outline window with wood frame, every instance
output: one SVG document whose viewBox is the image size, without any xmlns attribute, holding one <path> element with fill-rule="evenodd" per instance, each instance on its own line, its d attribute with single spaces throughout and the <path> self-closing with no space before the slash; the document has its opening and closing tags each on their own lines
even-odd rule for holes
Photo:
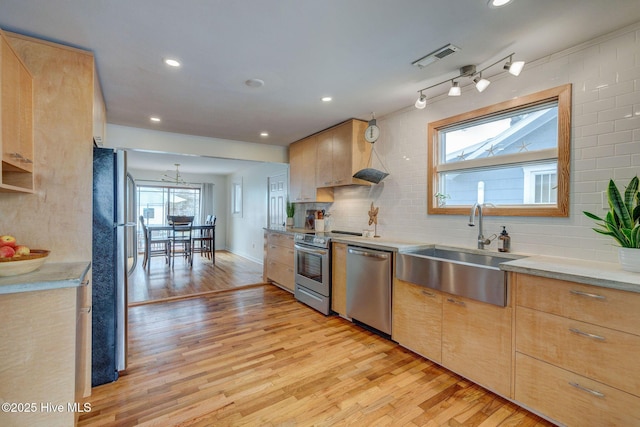
<svg viewBox="0 0 640 427">
<path fill-rule="evenodd" d="M 543 216 L 566 217 L 569 213 L 569 185 L 571 106 L 571 85 L 567 84 L 431 123 L 428 127 L 428 214 L 468 214 L 471 206 L 478 201 L 485 204 L 485 215 L 522 216 Z"/>
</svg>

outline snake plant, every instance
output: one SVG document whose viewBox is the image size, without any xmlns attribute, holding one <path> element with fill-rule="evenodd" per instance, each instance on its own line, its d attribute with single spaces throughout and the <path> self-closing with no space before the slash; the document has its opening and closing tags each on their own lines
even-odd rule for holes
<svg viewBox="0 0 640 427">
<path fill-rule="evenodd" d="M 610 180 L 607 192 L 608 201 L 610 209 L 605 218 L 601 218 L 594 214 L 587 212 L 582 212 L 588 217 L 598 222 L 599 228 L 592 229 L 601 234 L 611 236 L 624 248 L 640 248 L 640 201 L 639 180 L 636 175 L 627 186 L 623 196 L 616 186 L 613 180 Z"/>
<path fill-rule="evenodd" d="M 293 218 L 295 213 L 295 204 L 291 203 L 287 197 L 286 206 L 286 214 L 288 218 Z"/>
</svg>

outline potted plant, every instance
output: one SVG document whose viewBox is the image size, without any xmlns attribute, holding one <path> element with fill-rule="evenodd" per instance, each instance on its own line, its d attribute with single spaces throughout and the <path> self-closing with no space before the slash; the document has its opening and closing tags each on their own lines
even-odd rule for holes
<svg viewBox="0 0 640 427">
<path fill-rule="evenodd" d="M 623 196 L 611 179 L 609 183 L 607 193 L 608 201 L 610 209 L 604 219 L 590 212 L 583 212 L 586 216 L 598 222 L 599 228 L 592 229 L 601 234 L 611 236 L 620 245 L 619 252 L 619 258 L 623 270 L 629 271 L 640 272 L 640 201 L 639 180 L 636 175 L 628 184 Z"/>
<path fill-rule="evenodd" d="M 293 204 L 287 197 L 286 206 L 286 213 L 287 217 L 286 224 L 288 227 L 292 227 L 294 225 L 294 221 L 293 219 L 295 212 L 295 204 Z"/>
</svg>

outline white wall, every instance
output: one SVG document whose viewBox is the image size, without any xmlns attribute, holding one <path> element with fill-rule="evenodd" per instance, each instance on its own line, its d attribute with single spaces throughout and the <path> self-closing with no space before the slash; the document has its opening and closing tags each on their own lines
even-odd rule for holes
<svg viewBox="0 0 640 427">
<path fill-rule="evenodd" d="M 204 137 L 165 132 L 108 124 L 107 129 L 107 137 L 105 143 L 108 147 L 119 148 L 128 148 L 160 152 L 195 155 L 230 159 L 249 160 L 264 162 L 275 162 L 282 163 L 288 161 L 288 147 Z"/>
<path fill-rule="evenodd" d="M 181 177 L 186 181 L 190 183 L 210 183 L 214 184 L 214 211 L 211 213 L 216 215 L 216 240 L 215 245 L 216 249 L 226 249 L 227 245 L 226 239 L 228 214 L 229 211 L 227 193 L 227 176 L 223 175 L 207 174 L 190 174 L 181 172 Z M 129 173 L 133 176 L 137 184 L 160 185 L 164 184 L 160 180 L 160 173 L 156 171 L 129 169 Z"/>
<path fill-rule="evenodd" d="M 263 163 L 229 176 L 227 180 L 227 195 L 229 203 L 229 212 L 231 204 L 231 187 L 234 182 L 242 182 L 243 188 L 243 207 L 241 216 L 229 213 L 227 240 L 228 250 L 262 264 L 263 258 L 264 228 L 268 223 L 267 213 L 268 191 L 268 177 L 288 172 L 288 164 Z"/>
<path fill-rule="evenodd" d="M 474 247 L 478 228 L 467 227 L 468 216 L 426 215 L 427 145 L 427 126 L 429 122 L 563 84 L 573 83 L 572 112 L 570 214 L 569 218 L 486 217 L 485 235 L 499 232 L 504 224 L 512 237 L 512 250 L 517 252 L 598 260 L 616 261 L 616 251 L 611 240 L 592 231 L 593 223 L 581 211 L 602 212 L 601 192 L 605 190 L 609 179 L 613 178 L 619 186 L 626 185 L 631 177 L 640 173 L 640 23 L 622 30 L 528 64 L 518 78 L 505 73 L 491 79 L 492 85 L 480 95 L 472 86 L 463 87 L 463 96 L 454 98 L 444 95 L 429 101 L 426 109 L 420 111 L 412 107 L 378 119 L 381 136 L 374 146 L 391 175 L 381 183 L 368 188 L 352 187 L 335 189 L 335 201 L 331 207 L 333 229 L 361 230 L 368 228 L 368 210 L 372 201 L 380 207 L 378 233 L 384 237 Z M 374 166 L 380 167 L 374 155 Z M 495 242 L 488 248 L 496 250 Z"/>
</svg>

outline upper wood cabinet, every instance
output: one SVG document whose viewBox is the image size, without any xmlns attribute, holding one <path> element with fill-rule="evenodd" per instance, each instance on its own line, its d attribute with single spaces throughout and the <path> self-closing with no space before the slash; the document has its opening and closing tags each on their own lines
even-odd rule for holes
<svg viewBox="0 0 640 427">
<path fill-rule="evenodd" d="M 0 141 L 0 146 L 2 153 L 0 191 L 9 192 L 33 192 L 33 79 L 31 74 L 9 43 L 4 34 L 0 30 L 0 122 L 2 130 Z"/>
<path fill-rule="evenodd" d="M 289 148 L 290 174 L 290 182 L 289 189 L 291 202 L 333 202 L 333 189 L 317 189 L 316 182 L 317 144 L 318 139 L 317 134 L 291 144 Z"/>
<path fill-rule="evenodd" d="M 331 187 L 356 184 L 363 185 L 371 185 L 366 181 L 353 178 L 353 174 L 359 170 L 368 167 L 372 146 L 364 140 L 364 131 L 368 123 L 352 119 L 327 130 L 317 134 L 317 155 L 316 186 L 321 187 Z"/>
</svg>

